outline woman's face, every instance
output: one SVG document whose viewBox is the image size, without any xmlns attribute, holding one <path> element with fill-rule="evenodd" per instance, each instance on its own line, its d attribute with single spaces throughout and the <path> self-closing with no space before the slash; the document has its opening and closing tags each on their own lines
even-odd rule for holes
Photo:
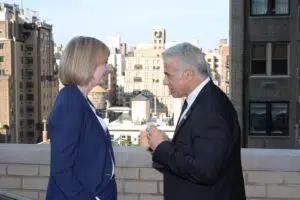
<svg viewBox="0 0 300 200">
<path fill-rule="evenodd" d="M 108 62 L 108 57 L 103 55 L 103 53 L 102 52 L 97 55 L 98 57 L 99 63 L 96 68 L 93 75 L 91 82 L 93 86 L 95 86 L 103 84 L 107 75 L 108 75 L 109 69 L 108 71 L 108 67 L 107 60 Z"/>
</svg>

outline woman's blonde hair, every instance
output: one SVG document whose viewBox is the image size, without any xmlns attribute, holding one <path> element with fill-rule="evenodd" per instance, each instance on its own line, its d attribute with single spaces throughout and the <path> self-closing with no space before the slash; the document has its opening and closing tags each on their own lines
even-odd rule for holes
<svg viewBox="0 0 300 200">
<path fill-rule="evenodd" d="M 107 59 L 110 53 L 109 49 L 104 43 L 99 40 L 95 38 L 89 37 L 79 36 L 72 39 L 67 45 L 63 52 L 59 66 L 59 77 L 62 84 L 66 85 L 73 84 L 81 86 L 87 85 L 90 81 L 97 66 L 106 59 Z M 99 53 L 103 55 L 103 57 L 99 59 Z"/>
</svg>

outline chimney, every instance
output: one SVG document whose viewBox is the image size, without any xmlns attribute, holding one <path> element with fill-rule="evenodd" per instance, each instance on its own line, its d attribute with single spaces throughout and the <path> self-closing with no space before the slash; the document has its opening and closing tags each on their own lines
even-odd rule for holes
<svg viewBox="0 0 300 200">
<path fill-rule="evenodd" d="M 42 140 L 43 143 L 47 142 L 48 137 L 47 126 L 47 122 L 44 118 L 42 122 L 43 122 Z"/>
</svg>

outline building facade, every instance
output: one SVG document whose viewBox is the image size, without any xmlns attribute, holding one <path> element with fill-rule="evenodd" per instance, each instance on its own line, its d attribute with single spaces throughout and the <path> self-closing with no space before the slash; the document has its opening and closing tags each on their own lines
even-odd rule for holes
<svg viewBox="0 0 300 200">
<path fill-rule="evenodd" d="M 297 140 L 299 136 L 298 132 L 299 114 L 299 42 L 300 36 L 299 32 L 300 12 L 299 1 L 285 0 L 230 0 L 230 29 L 231 81 L 230 96 L 238 112 L 243 132 L 243 145 L 247 147 L 272 148 L 298 148 Z"/>
<path fill-rule="evenodd" d="M 0 123 L 9 127 L 8 131 L 9 135 L 8 142 L 15 143 L 36 143 L 41 140 L 42 124 L 43 120 L 47 119 L 53 102 L 58 90 L 58 81 L 57 72 L 54 68 L 53 49 L 52 26 L 40 21 L 37 17 L 24 15 L 24 10 L 19 9 L 17 5 L 1 4 L 0 9 L 0 93 L 4 95 L 0 95 Z"/>
<path fill-rule="evenodd" d="M 169 92 L 168 87 L 163 85 L 164 74 L 163 61 L 161 55 L 165 49 L 166 39 L 166 30 L 163 28 L 157 28 L 152 31 L 152 43 L 138 46 L 131 52 L 129 52 L 126 58 L 125 83 L 124 90 L 125 94 L 137 94 L 140 92 L 145 96 L 149 98 L 151 102 L 151 113 L 158 114 L 163 118 L 172 115 L 173 111 L 172 107 L 173 103 L 173 99 Z"/>
<path fill-rule="evenodd" d="M 220 87 L 223 91 L 225 93 L 229 96 L 229 45 L 226 39 L 221 39 L 219 43 L 219 47 L 212 50 L 209 50 L 205 55 L 206 60 L 210 66 L 211 76 L 215 84 Z"/>
<path fill-rule="evenodd" d="M 117 105 L 120 106 L 124 105 L 124 88 L 125 68 L 125 55 L 122 55 L 120 51 L 120 44 L 122 43 L 119 43 L 119 47 L 116 47 L 110 46 L 110 55 L 108 60 L 108 64 L 114 69 L 115 73 L 115 85 L 115 94 L 116 98 L 113 105 Z"/>
</svg>

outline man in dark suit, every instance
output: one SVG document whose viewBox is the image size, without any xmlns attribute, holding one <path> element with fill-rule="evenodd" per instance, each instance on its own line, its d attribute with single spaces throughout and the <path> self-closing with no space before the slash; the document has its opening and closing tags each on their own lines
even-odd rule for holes
<svg viewBox="0 0 300 200">
<path fill-rule="evenodd" d="M 188 43 L 181 43 L 168 49 L 163 53 L 165 78 L 163 83 L 168 86 L 173 97 L 178 98 L 186 97 L 184 105 L 176 127 L 172 141 L 168 140 L 166 134 L 159 130 L 154 125 L 147 127 L 149 145 L 153 152 L 153 157 L 154 167 L 164 174 L 164 200 L 246 200 L 241 161 L 240 129 L 237 114 L 232 104 L 228 98 L 212 81 L 209 76 L 209 67 L 205 60 L 204 55 L 200 49 Z"/>
</svg>

